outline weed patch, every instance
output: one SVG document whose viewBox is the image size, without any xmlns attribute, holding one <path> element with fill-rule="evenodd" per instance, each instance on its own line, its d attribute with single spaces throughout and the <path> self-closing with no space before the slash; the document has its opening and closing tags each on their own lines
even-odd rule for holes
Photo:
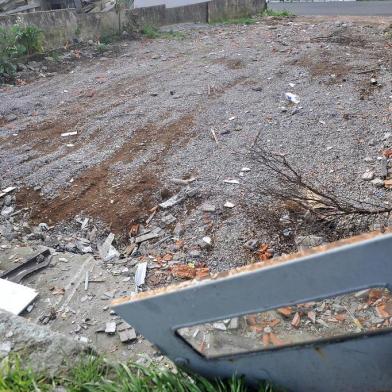
<svg viewBox="0 0 392 392">
<path fill-rule="evenodd" d="M 167 39 L 184 39 L 186 35 L 184 33 L 177 31 L 169 30 L 171 31 L 161 31 L 157 28 L 153 26 L 147 25 L 142 28 L 141 33 L 143 35 L 147 38 L 152 39 L 160 38 Z"/>
<path fill-rule="evenodd" d="M 126 391 L 139 392 L 155 391 L 176 392 L 180 391 L 187 392 L 250 392 L 243 379 L 234 376 L 228 380 L 209 380 L 197 375 L 191 375 L 179 369 L 173 371 L 165 368 L 161 369 L 156 366 L 144 367 L 139 365 L 122 363 L 118 364 L 110 364 L 100 357 L 85 357 L 71 367 L 67 373 L 52 378 L 35 372 L 22 366 L 20 359 L 16 357 L 11 357 L 2 361 L 0 369 L 0 392 L 10 392 L 51 391 L 56 387 L 63 387 L 68 392 L 119 392 Z M 273 392 L 278 390 L 266 384 L 262 384 L 257 392 Z"/>
<path fill-rule="evenodd" d="M 266 17 L 266 16 L 277 17 L 286 17 L 295 16 L 294 14 L 287 10 L 274 10 L 267 8 L 262 12 L 261 16 Z"/>
</svg>

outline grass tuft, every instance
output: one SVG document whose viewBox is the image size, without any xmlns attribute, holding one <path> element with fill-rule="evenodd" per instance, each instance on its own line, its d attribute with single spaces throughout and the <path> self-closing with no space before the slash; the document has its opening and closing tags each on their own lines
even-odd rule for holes
<svg viewBox="0 0 392 392">
<path fill-rule="evenodd" d="M 174 392 L 246 392 L 250 391 L 242 379 L 234 376 L 228 380 L 209 380 L 197 375 L 191 375 L 179 369 L 175 371 L 167 369 L 161 369 L 156 366 L 144 367 L 133 364 L 110 364 L 101 357 L 87 357 L 74 364 L 66 373 L 52 378 L 37 373 L 25 368 L 18 357 L 11 357 L 1 361 L 0 372 L 0 392 L 42 392 L 51 391 L 56 387 L 62 387 L 68 392 Z M 278 390 L 268 385 L 261 385 L 257 392 L 273 392 Z"/>
<path fill-rule="evenodd" d="M 154 39 L 158 38 L 169 39 L 184 39 L 186 35 L 182 32 L 170 30 L 171 31 L 161 31 L 157 28 L 153 26 L 147 25 L 141 29 L 141 34 L 145 36 L 147 38 Z"/>
<path fill-rule="evenodd" d="M 274 10 L 267 8 L 260 14 L 265 17 L 265 16 L 280 17 L 287 17 L 294 16 L 296 15 L 287 10 Z"/>
<path fill-rule="evenodd" d="M 211 24 L 215 24 L 234 25 L 251 25 L 256 23 L 257 21 L 255 18 L 251 17 L 240 17 L 242 18 L 227 19 L 223 19 L 212 22 Z"/>
</svg>

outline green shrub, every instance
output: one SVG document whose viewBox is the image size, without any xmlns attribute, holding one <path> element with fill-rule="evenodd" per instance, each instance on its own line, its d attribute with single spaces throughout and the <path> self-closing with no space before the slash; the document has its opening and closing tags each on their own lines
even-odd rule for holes
<svg viewBox="0 0 392 392">
<path fill-rule="evenodd" d="M 149 25 L 145 25 L 141 30 L 141 34 L 142 34 L 148 38 L 152 38 L 151 39 L 160 37 L 160 34 L 159 30 L 155 27 Z"/>
<path fill-rule="evenodd" d="M 17 58 L 26 55 L 30 55 L 41 52 L 43 49 L 42 43 L 43 39 L 43 34 L 41 30 L 35 26 L 25 26 L 20 24 L 16 24 L 10 28 L 6 28 L 0 27 L 0 78 L 7 80 L 12 78 L 16 69 L 15 65 Z"/>
<path fill-rule="evenodd" d="M 16 25 L 13 27 L 15 34 L 16 44 L 22 46 L 20 47 L 25 48 L 26 53 L 29 55 L 42 52 L 43 48 L 42 44 L 43 38 L 43 33 L 38 27 L 34 26 L 26 26 Z"/>
</svg>

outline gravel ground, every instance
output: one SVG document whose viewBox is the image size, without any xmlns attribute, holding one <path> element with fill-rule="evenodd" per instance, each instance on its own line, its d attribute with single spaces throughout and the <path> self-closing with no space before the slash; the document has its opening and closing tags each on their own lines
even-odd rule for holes
<svg viewBox="0 0 392 392">
<path fill-rule="evenodd" d="M 391 19 L 327 18 L 298 18 L 282 19 L 264 18 L 249 26 L 227 25 L 183 25 L 166 28 L 178 31 L 171 39 L 142 39 L 114 44 L 102 56 L 91 56 L 91 48 L 71 51 L 66 57 L 75 59 L 65 67 L 59 61 L 58 71 L 16 87 L 6 86 L 0 90 L 0 161 L 1 187 L 17 186 L 16 209 L 28 208 L 29 223 L 45 222 L 51 227 L 44 243 L 62 251 L 73 232 L 81 235 L 75 216 L 90 218 L 88 230 L 99 227 L 98 240 L 112 230 L 116 235 L 116 246 L 122 250 L 128 243 L 128 230 L 140 223 L 140 230 L 162 226 L 161 238 L 140 245 L 137 255 L 155 257 L 147 277 L 147 288 L 170 283 L 174 277 L 156 267 L 167 253 L 172 264 L 193 262 L 198 267 L 218 271 L 245 264 L 258 257 L 243 246 L 250 238 L 266 243 L 279 254 L 287 249 L 275 239 L 282 237 L 275 227 L 265 224 L 272 212 L 259 196 L 258 189 L 274 182 L 275 178 L 252 160 L 248 152 L 259 133 L 259 142 L 269 151 L 283 152 L 299 171 L 324 187 L 347 197 L 389 206 L 391 192 L 361 179 L 366 170 L 374 171 L 375 178 L 381 177 L 379 155 L 392 144 L 391 127 L 392 107 L 391 74 L 392 58 Z M 177 179 L 197 178 L 189 186 L 193 195 L 166 211 L 159 210 L 148 225 L 146 221 L 157 205 L 185 188 Z M 287 92 L 296 93 L 301 100 L 297 105 L 284 98 Z M 177 221 L 165 225 L 162 221 L 169 212 Z M 306 231 L 289 236 L 291 245 L 298 234 L 318 234 Z M 24 233 L 6 240 L 25 241 Z M 11 221 L 2 227 L 3 241 L 8 228 Z M 226 184 L 227 179 L 237 179 L 240 184 Z M 202 238 L 211 237 L 211 246 L 206 245 Z M 347 235 L 359 230 L 347 226 Z M 383 216 L 370 223 L 383 222 L 387 217 Z M 66 132 L 78 132 L 72 136 L 60 136 Z M 233 208 L 223 207 L 228 201 L 234 204 Z M 121 282 L 121 289 L 126 290 L 128 285 Z"/>
</svg>

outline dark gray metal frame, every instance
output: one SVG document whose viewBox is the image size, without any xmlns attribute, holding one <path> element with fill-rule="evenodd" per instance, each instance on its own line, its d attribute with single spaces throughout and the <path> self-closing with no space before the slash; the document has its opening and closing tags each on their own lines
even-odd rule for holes
<svg viewBox="0 0 392 392">
<path fill-rule="evenodd" d="M 266 380 L 294 391 L 376 391 L 392 389 L 392 333 L 391 329 L 292 346 L 236 355 L 207 359 L 190 347 L 176 332 L 179 328 L 268 310 L 284 306 L 313 301 L 372 287 L 385 287 L 391 289 L 392 275 L 392 234 L 382 234 L 355 238 L 335 248 L 328 247 L 319 253 L 301 255 L 296 259 L 264 267 L 250 266 L 208 279 L 189 283 L 151 293 L 142 293 L 131 299 L 118 300 L 113 303 L 116 312 L 148 339 L 159 347 L 161 351 L 177 363 L 208 377 L 230 377 L 234 374 L 243 375 L 249 383 L 256 384 L 261 380 Z"/>
</svg>

